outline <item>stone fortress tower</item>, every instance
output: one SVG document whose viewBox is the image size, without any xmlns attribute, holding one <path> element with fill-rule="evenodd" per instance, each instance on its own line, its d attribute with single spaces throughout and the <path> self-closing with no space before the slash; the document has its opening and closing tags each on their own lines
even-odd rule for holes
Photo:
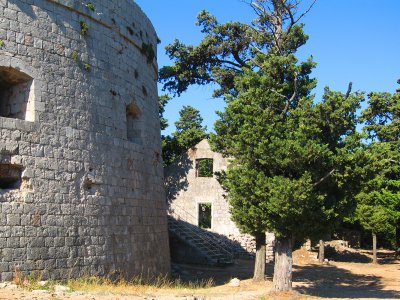
<svg viewBox="0 0 400 300">
<path fill-rule="evenodd" d="M 75 277 L 85 274 L 105 275 L 115 272 L 129 276 L 140 274 L 150 276 L 169 272 L 170 265 L 166 211 L 163 182 L 156 82 L 157 68 L 155 57 L 157 36 L 149 20 L 132 0 L 0 0 L 0 281 L 10 280 L 16 270 L 28 273 L 37 271 L 47 278 Z"/>
</svg>

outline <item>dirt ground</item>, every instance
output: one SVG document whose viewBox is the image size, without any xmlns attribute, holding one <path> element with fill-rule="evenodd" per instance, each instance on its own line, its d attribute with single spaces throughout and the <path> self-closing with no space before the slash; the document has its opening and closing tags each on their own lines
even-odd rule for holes
<svg viewBox="0 0 400 300">
<path fill-rule="evenodd" d="M 272 265 L 267 266 L 267 282 L 255 283 L 251 280 L 253 269 L 253 261 L 245 260 L 237 260 L 234 265 L 224 268 L 184 265 L 173 265 L 174 271 L 185 281 L 206 280 L 213 277 L 216 287 L 195 290 L 185 289 L 162 289 L 148 288 L 135 291 L 126 291 L 115 293 L 105 293 L 85 292 L 65 293 L 31 292 L 22 290 L 11 286 L 0 289 L 0 299 L 24 299 L 31 300 L 54 299 L 99 300 L 131 300 L 144 299 L 148 300 L 155 299 L 167 300 L 184 299 L 189 300 L 212 299 L 216 300 L 277 299 L 319 299 L 323 298 L 338 299 L 400 299 L 400 260 L 394 260 L 392 252 L 383 250 L 379 252 L 380 264 L 376 265 L 367 262 L 372 254 L 368 251 L 357 251 L 349 249 L 331 256 L 328 264 L 321 265 L 317 263 L 315 254 L 300 249 L 294 253 L 293 286 L 295 292 L 275 295 L 269 293 L 272 283 Z M 231 287 L 228 282 L 235 277 L 241 279 L 239 287 Z"/>
</svg>

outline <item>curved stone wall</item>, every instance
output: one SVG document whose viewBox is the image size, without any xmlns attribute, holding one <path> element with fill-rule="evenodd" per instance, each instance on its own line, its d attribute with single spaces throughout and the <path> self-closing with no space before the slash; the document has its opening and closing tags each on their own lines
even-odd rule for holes
<svg viewBox="0 0 400 300">
<path fill-rule="evenodd" d="M 117 272 L 128 276 L 140 274 L 150 276 L 169 272 L 169 251 L 165 201 L 162 180 L 161 151 L 156 82 L 157 76 L 156 52 L 157 36 L 150 22 L 137 5 L 131 0 L 106 1 L 102 0 L 0 0 L 0 280 L 10 280 L 16 270 L 28 273 L 39 270 L 46 278 L 76 277 L 85 274 L 107 275 Z"/>
</svg>

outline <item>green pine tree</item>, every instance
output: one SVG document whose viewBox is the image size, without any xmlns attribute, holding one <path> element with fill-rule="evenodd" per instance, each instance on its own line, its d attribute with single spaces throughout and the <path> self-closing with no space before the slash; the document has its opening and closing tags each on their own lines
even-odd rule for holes
<svg viewBox="0 0 400 300">
<path fill-rule="evenodd" d="M 172 135 L 176 140 L 182 152 L 187 150 L 195 145 L 207 136 L 206 133 L 207 129 L 202 124 L 203 120 L 201 116 L 199 111 L 191 106 L 185 106 L 179 111 L 180 118 L 176 123 L 175 121 L 176 131 Z"/>
<path fill-rule="evenodd" d="M 215 125 L 216 135 L 211 136 L 212 145 L 216 150 L 233 159 L 226 173 L 221 175 L 221 181 L 227 190 L 233 218 L 242 231 L 256 236 L 257 249 L 254 279 L 264 279 L 265 265 L 265 231 L 275 232 L 277 242 L 274 275 L 274 291 L 291 289 L 292 250 L 293 240 L 318 235 L 330 230 L 352 206 L 351 193 L 343 190 L 350 180 L 355 178 L 353 168 L 362 157 L 359 138 L 355 131 L 357 121 L 356 112 L 364 95 L 349 91 L 345 94 L 326 90 L 323 101 L 316 105 L 310 93 L 317 82 L 309 76 L 315 64 L 311 58 L 300 63 L 295 55 L 298 48 L 305 44 L 308 38 L 298 22 L 304 14 L 295 15 L 299 2 L 294 0 L 257 0 L 249 2 L 256 14 L 256 19 L 250 24 L 235 22 L 219 24 L 215 17 L 204 11 L 199 14 L 198 21 L 205 36 L 198 46 L 186 46 L 178 41 L 167 47 L 167 52 L 175 63 L 160 70 L 160 79 L 166 89 L 178 95 L 186 90 L 189 85 L 215 83 L 218 87 L 214 96 L 224 95 L 227 105 L 225 111 L 219 114 L 220 118 Z"/>
<path fill-rule="evenodd" d="M 394 94 L 386 93 L 372 93 L 368 95 L 369 99 L 369 106 L 362 112 L 362 118 L 366 123 L 364 130 L 368 137 L 368 143 L 366 146 L 369 159 L 369 163 L 366 167 L 366 171 L 369 175 L 369 179 L 363 182 L 361 192 L 356 196 L 357 202 L 357 208 L 355 217 L 360 223 L 364 229 L 371 232 L 373 237 L 373 262 L 377 264 L 377 235 L 385 236 L 390 239 L 393 247 L 398 247 L 396 239 L 396 230 L 398 237 L 400 229 L 400 90 Z"/>
<path fill-rule="evenodd" d="M 169 165 L 179 157 L 183 153 L 198 143 L 203 139 L 207 137 L 206 127 L 202 126 L 203 119 L 202 118 L 199 111 L 191 106 L 184 106 L 179 112 L 180 118 L 176 123 L 175 121 L 176 131 L 169 136 L 163 136 L 162 139 L 163 159 L 165 165 Z"/>
</svg>

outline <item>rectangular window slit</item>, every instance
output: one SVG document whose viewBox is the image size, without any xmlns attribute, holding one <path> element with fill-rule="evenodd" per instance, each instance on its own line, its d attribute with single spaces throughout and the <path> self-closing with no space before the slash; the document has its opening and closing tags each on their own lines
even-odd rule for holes
<svg viewBox="0 0 400 300">
<path fill-rule="evenodd" d="M 202 159 L 196 159 L 196 176 L 199 177 L 213 177 L 213 159 L 208 158 L 204 158 Z"/>
<path fill-rule="evenodd" d="M 0 117 L 19 119 L 29 121 L 34 121 L 35 117 L 34 108 L 34 89 L 33 78 L 26 74 L 16 69 L 8 67 L 0 67 Z"/>
<path fill-rule="evenodd" d="M 200 228 L 207 229 L 211 229 L 212 219 L 212 209 L 211 211 L 212 204 L 210 203 L 199 203 L 198 206 L 198 225 Z"/>
<path fill-rule="evenodd" d="M 141 144 L 141 131 L 140 120 L 141 112 L 139 108 L 136 104 L 132 102 L 132 103 L 127 106 L 126 109 L 126 118 L 127 136 L 127 140 L 134 143 Z"/>
</svg>

